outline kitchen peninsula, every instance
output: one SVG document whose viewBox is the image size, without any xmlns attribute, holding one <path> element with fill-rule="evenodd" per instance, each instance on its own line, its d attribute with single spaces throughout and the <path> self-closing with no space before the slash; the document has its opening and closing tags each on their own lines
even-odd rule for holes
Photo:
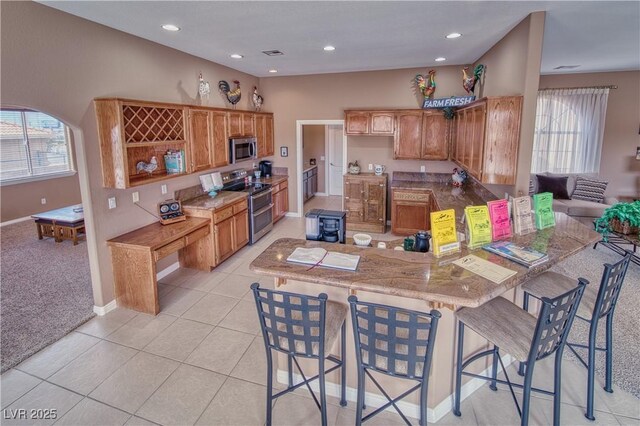
<svg viewBox="0 0 640 426">
<path fill-rule="evenodd" d="M 536 247 L 547 252 L 549 260 L 543 264 L 529 269 L 480 249 L 471 251 L 465 248 L 458 254 L 436 259 L 431 253 L 402 252 L 390 249 L 364 248 L 351 245 L 333 244 L 292 239 L 278 239 L 252 262 L 250 267 L 254 272 L 275 277 L 277 285 L 284 286 L 283 290 L 307 294 L 327 293 L 330 299 L 345 303 L 349 294 L 356 294 L 363 300 L 425 311 L 435 307 L 442 312 L 434 354 L 428 401 L 429 421 L 434 421 L 450 410 L 450 396 L 453 392 L 455 325 L 454 311 L 460 307 L 477 307 L 496 297 L 503 296 L 519 304 L 521 296 L 516 297 L 516 288 L 525 281 L 599 240 L 598 234 L 563 213 L 556 213 L 556 226 L 524 236 L 516 236 L 511 240 L 518 244 Z M 287 257 L 298 247 L 322 247 L 328 250 L 361 255 L 357 270 L 353 272 L 319 267 L 311 268 L 307 266 L 286 262 Z M 471 253 L 495 264 L 516 271 L 514 276 L 498 284 L 481 277 L 453 264 L 454 261 Z M 465 339 L 465 356 L 487 346 L 488 342 L 469 332 Z M 347 386 L 356 389 L 356 372 L 353 368 L 348 370 Z M 349 332 L 348 365 L 355 365 L 352 336 Z M 400 390 L 392 382 L 388 388 L 392 393 Z M 340 383 L 336 375 L 328 380 L 334 383 Z M 414 399 L 409 401 L 417 405 L 417 396 L 413 395 Z M 283 358 L 280 365 L 286 365 Z M 489 365 L 485 364 L 478 372 Z"/>
</svg>

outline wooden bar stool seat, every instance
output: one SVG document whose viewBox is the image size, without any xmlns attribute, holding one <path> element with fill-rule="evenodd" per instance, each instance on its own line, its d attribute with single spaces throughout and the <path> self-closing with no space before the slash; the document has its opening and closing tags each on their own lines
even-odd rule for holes
<svg viewBox="0 0 640 426">
<path fill-rule="evenodd" d="M 522 290 L 531 295 L 539 299 L 543 297 L 553 298 L 570 290 L 575 287 L 575 280 L 553 271 L 547 271 L 528 281 L 522 286 Z M 583 294 L 582 300 L 579 306 L 577 315 L 586 319 L 591 318 L 597 297 L 597 288 L 587 286 Z"/>
</svg>

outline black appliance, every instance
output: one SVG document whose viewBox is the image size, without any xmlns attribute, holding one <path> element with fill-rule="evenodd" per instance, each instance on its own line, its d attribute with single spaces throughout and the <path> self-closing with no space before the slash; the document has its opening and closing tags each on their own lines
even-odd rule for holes
<svg viewBox="0 0 640 426">
<path fill-rule="evenodd" d="M 346 240 L 346 212 L 318 209 L 314 209 L 305 214 L 306 228 L 306 240 L 312 240 L 330 242 L 337 242 L 344 244 Z"/>
<path fill-rule="evenodd" d="M 259 169 L 263 177 L 270 177 L 272 174 L 272 162 L 267 160 L 263 160 L 259 162 Z"/>
<path fill-rule="evenodd" d="M 230 148 L 229 152 L 230 158 L 230 163 L 233 164 L 243 161 L 252 160 L 257 159 L 257 139 L 254 137 L 242 137 L 240 138 L 231 138 L 229 141 Z"/>
<path fill-rule="evenodd" d="M 249 244 L 253 244 L 261 238 L 273 228 L 273 222 L 272 209 L 273 205 L 271 184 L 256 182 L 249 182 L 249 177 L 246 170 L 241 169 L 222 174 L 223 186 L 223 190 L 232 191 L 242 191 L 248 194 L 249 231 L 250 237 Z"/>
</svg>

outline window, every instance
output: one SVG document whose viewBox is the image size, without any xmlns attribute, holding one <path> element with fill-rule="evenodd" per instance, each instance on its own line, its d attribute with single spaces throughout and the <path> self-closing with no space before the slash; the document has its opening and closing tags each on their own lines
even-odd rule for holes
<svg viewBox="0 0 640 426">
<path fill-rule="evenodd" d="M 550 172 L 555 173 L 595 173 L 599 171 L 607 102 L 609 88 L 582 88 L 580 89 L 552 89 L 539 91 L 537 99 L 537 108 L 531 169 L 532 173 Z"/>
<path fill-rule="evenodd" d="M 66 126 L 55 118 L 40 112 L 27 110 L 9 109 L 1 109 L 0 114 L 0 183 L 6 183 L 15 182 L 59 175 L 65 175 L 73 171 L 70 152 L 69 134 Z"/>
</svg>

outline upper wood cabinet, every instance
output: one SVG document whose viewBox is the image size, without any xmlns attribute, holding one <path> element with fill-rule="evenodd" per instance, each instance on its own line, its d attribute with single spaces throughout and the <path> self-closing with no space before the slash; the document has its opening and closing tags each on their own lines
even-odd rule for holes
<svg viewBox="0 0 640 426">
<path fill-rule="evenodd" d="M 254 117 L 253 113 L 241 111 L 232 111 L 228 113 L 228 133 L 229 137 L 246 136 L 256 136 Z"/>
<path fill-rule="evenodd" d="M 422 115 L 422 111 L 404 111 L 396 113 L 397 126 L 397 130 L 394 141 L 394 159 L 420 159 L 422 150 Z"/>
<path fill-rule="evenodd" d="M 255 134 L 257 139 L 258 151 L 258 157 L 260 158 L 274 155 L 273 120 L 273 116 L 270 114 L 257 114 L 255 116 Z"/>
<path fill-rule="evenodd" d="M 515 185 L 522 105 L 522 96 L 484 98 L 457 110 L 454 122 L 454 133 L 452 147 L 452 159 L 482 183 Z"/>
<path fill-rule="evenodd" d="M 427 160 L 447 160 L 449 156 L 449 152 L 450 130 L 451 120 L 446 119 L 441 111 L 437 110 L 435 111 L 426 111 L 423 113 L 422 126 L 422 136 L 421 153 L 420 158 Z"/>
<path fill-rule="evenodd" d="M 221 167 L 229 164 L 229 139 L 227 131 L 228 115 L 226 112 L 212 111 L 211 116 L 212 141 L 213 167 Z"/>
<path fill-rule="evenodd" d="M 212 147 L 211 111 L 192 109 L 188 111 L 189 125 L 189 137 L 191 153 L 191 171 L 196 172 L 212 168 L 213 160 L 212 156 L 213 152 Z"/>
<path fill-rule="evenodd" d="M 274 141 L 274 121 L 273 116 L 274 115 L 270 114 L 266 116 L 265 123 L 265 129 L 264 134 L 266 150 L 265 156 L 273 156 L 275 152 Z"/>
<path fill-rule="evenodd" d="M 345 111 L 345 133 L 348 135 L 385 135 L 390 136 L 394 135 L 395 129 L 395 115 L 393 111 Z"/>
<path fill-rule="evenodd" d="M 191 156 L 190 147 L 187 141 L 188 124 L 186 107 L 181 105 L 114 99 L 94 99 L 102 166 L 103 186 L 110 188 L 128 188 L 180 176 L 190 171 Z M 164 155 L 169 149 L 184 152 L 186 168 L 185 173 L 167 175 L 164 159 Z M 151 173 L 136 167 L 139 162 L 149 163 L 156 156 L 157 166 Z"/>
</svg>

